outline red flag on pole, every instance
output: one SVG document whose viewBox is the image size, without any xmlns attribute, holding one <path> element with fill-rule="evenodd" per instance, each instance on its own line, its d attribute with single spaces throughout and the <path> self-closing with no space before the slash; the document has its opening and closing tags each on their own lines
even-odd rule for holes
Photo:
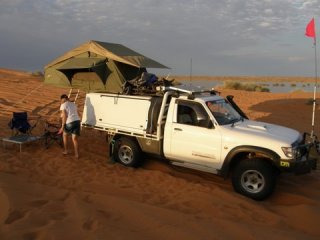
<svg viewBox="0 0 320 240">
<path fill-rule="evenodd" d="M 312 18 L 312 19 L 308 24 L 306 27 L 306 30 L 305 35 L 308 37 L 312 37 L 314 40 L 315 58 L 315 80 L 313 102 L 312 123 L 312 127 L 311 138 L 314 139 L 315 139 L 314 132 L 315 113 L 316 103 L 317 82 L 317 62 L 316 39 L 316 35 L 314 18 Z M 312 141 L 316 142 L 314 140 Z"/>
<path fill-rule="evenodd" d="M 306 30 L 305 34 L 307 37 L 311 37 L 314 38 L 315 41 L 316 36 L 315 31 L 315 27 L 314 18 L 312 18 L 312 19 L 308 24 L 306 28 Z"/>
</svg>

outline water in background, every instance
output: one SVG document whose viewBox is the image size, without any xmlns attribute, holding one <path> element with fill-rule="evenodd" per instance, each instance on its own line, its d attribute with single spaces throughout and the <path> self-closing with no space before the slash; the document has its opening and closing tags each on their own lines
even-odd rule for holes
<svg viewBox="0 0 320 240">
<path fill-rule="evenodd" d="M 314 83 L 309 83 L 289 82 L 283 82 L 279 83 L 273 82 L 240 82 L 243 83 L 252 83 L 263 86 L 263 87 L 267 88 L 273 93 L 286 93 L 300 90 L 306 92 L 313 92 L 314 90 Z M 197 86 L 202 86 L 208 88 L 215 88 L 219 86 L 223 86 L 225 82 L 221 81 L 200 80 L 191 80 L 193 81 L 187 80 L 182 80 L 178 82 L 180 82 L 185 85 L 191 84 Z"/>
</svg>

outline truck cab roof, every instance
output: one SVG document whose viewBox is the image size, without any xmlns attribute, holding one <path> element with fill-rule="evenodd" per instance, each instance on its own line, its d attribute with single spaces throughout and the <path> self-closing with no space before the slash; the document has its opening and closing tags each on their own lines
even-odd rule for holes
<svg viewBox="0 0 320 240">
<path fill-rule="evenodd" d="M 220 93 L 219 92 L 213 89 L 208 89 L 201 86 L 195 86 L 190 84 L 188 85 L 184 85 L 172 86 L 160 88 L 160 91 L 165 92 L 169 91 L 171 92 L 175 92 L 179 95 L 179 99 L 190 99 L 198 101 L 209 101 L 221 99 L 223 98 L 218 95 Z"/>
<path fill-rule="evenodd" d="M 224 98 L 218 95 L 206 95 L 200 94 L 196 94 L 195 93 L 194 98 L 189 99 L 191 98 L 190 97 L 189 95 L 181 95 L 177 98 L 181 99 L 188 100 L 192 100 L 198 102 L 203 102 L 219 100 L 223 99 Z"/>
</svg>

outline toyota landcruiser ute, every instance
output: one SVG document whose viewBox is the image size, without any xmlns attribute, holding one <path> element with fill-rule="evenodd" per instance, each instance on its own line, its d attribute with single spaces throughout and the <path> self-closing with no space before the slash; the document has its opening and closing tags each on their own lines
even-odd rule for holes
<svg viewBox="0 0 320 240">
<path fill-rule="evenodd" d="M 155 155 L 167 160 L 172 164 L 179 166 L 219 175 L 225 178 L 230 177 L 235 191 L 250 198 L 257 200 L 263 200 L 272 194 L 275 188 L 278 175 L 284 172 L 290 172 L 300 174 L 309 172 L 316 167 L 316 162 L 308 157 L 312 143 L 307 143 L 305 135 L 293 129 L 268 123 L 249 120 L 233 100 L 232 95 L 224 98 L 213 90 L 209 91 L 192 86 L 160 87 L 156 94 L 139 96 L 104 93 L 88 93 L 86 97 L 82 120 L 82 127 L 91 128 L 106 132 L 111 156 L 116 161 L 128 167 L 138 167 L 142 162 L 144 153 Z"/>
</svg>

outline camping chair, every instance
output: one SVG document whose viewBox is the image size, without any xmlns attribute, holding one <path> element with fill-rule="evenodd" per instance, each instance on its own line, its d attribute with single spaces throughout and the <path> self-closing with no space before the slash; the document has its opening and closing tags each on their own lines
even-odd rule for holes
<svg viewBox="0 0 320 240">
<path fill-rule="evenodd" d="M 59 130 L 61 127 L 61 125 L 57 124 L 49 123 L 51 122 L 46 121 L 45 125 L 44 136 L 43 134 L 45 147 L 47 149 L 52 144 L 56 142 L 60 147 L 63 147 L 63 141 L 62 134 L 58 134 Z"/>
<path fill-rule="evenodd" d="M 8 125 L 9 127 L 12 131 L 12 135 L 11 137 L 3 138 L 3 145 L 5 148 L 5 143 L 8 143 L 19 144 L 20 148 L 20 152 L 21 152 L 23 144 L 36 141 L 41 139 L 43 137 L 39 136 L 33 136 L 31 132 L 37 125 L 40 119 L 40 117 L 29 119 L 28 120 L 28 116 L 27 112 L 13 112 L 13 117 L 10 121 Z M 33 120 L 33 124 L 30 123 L 29 120 Z"/>
<path fill-rule="evenodd" d="M 13 116 L 8 125 L 12 131 L 12 136 L 20 135 L 22 134 L 27 135 L 31 135 L 31 131 L 35 128 L 38 123 L 40 118 L 38 118 L 31 124 L 28 118 L 28 116 L 27 112 L 13 112 Z"/>
</svg>

